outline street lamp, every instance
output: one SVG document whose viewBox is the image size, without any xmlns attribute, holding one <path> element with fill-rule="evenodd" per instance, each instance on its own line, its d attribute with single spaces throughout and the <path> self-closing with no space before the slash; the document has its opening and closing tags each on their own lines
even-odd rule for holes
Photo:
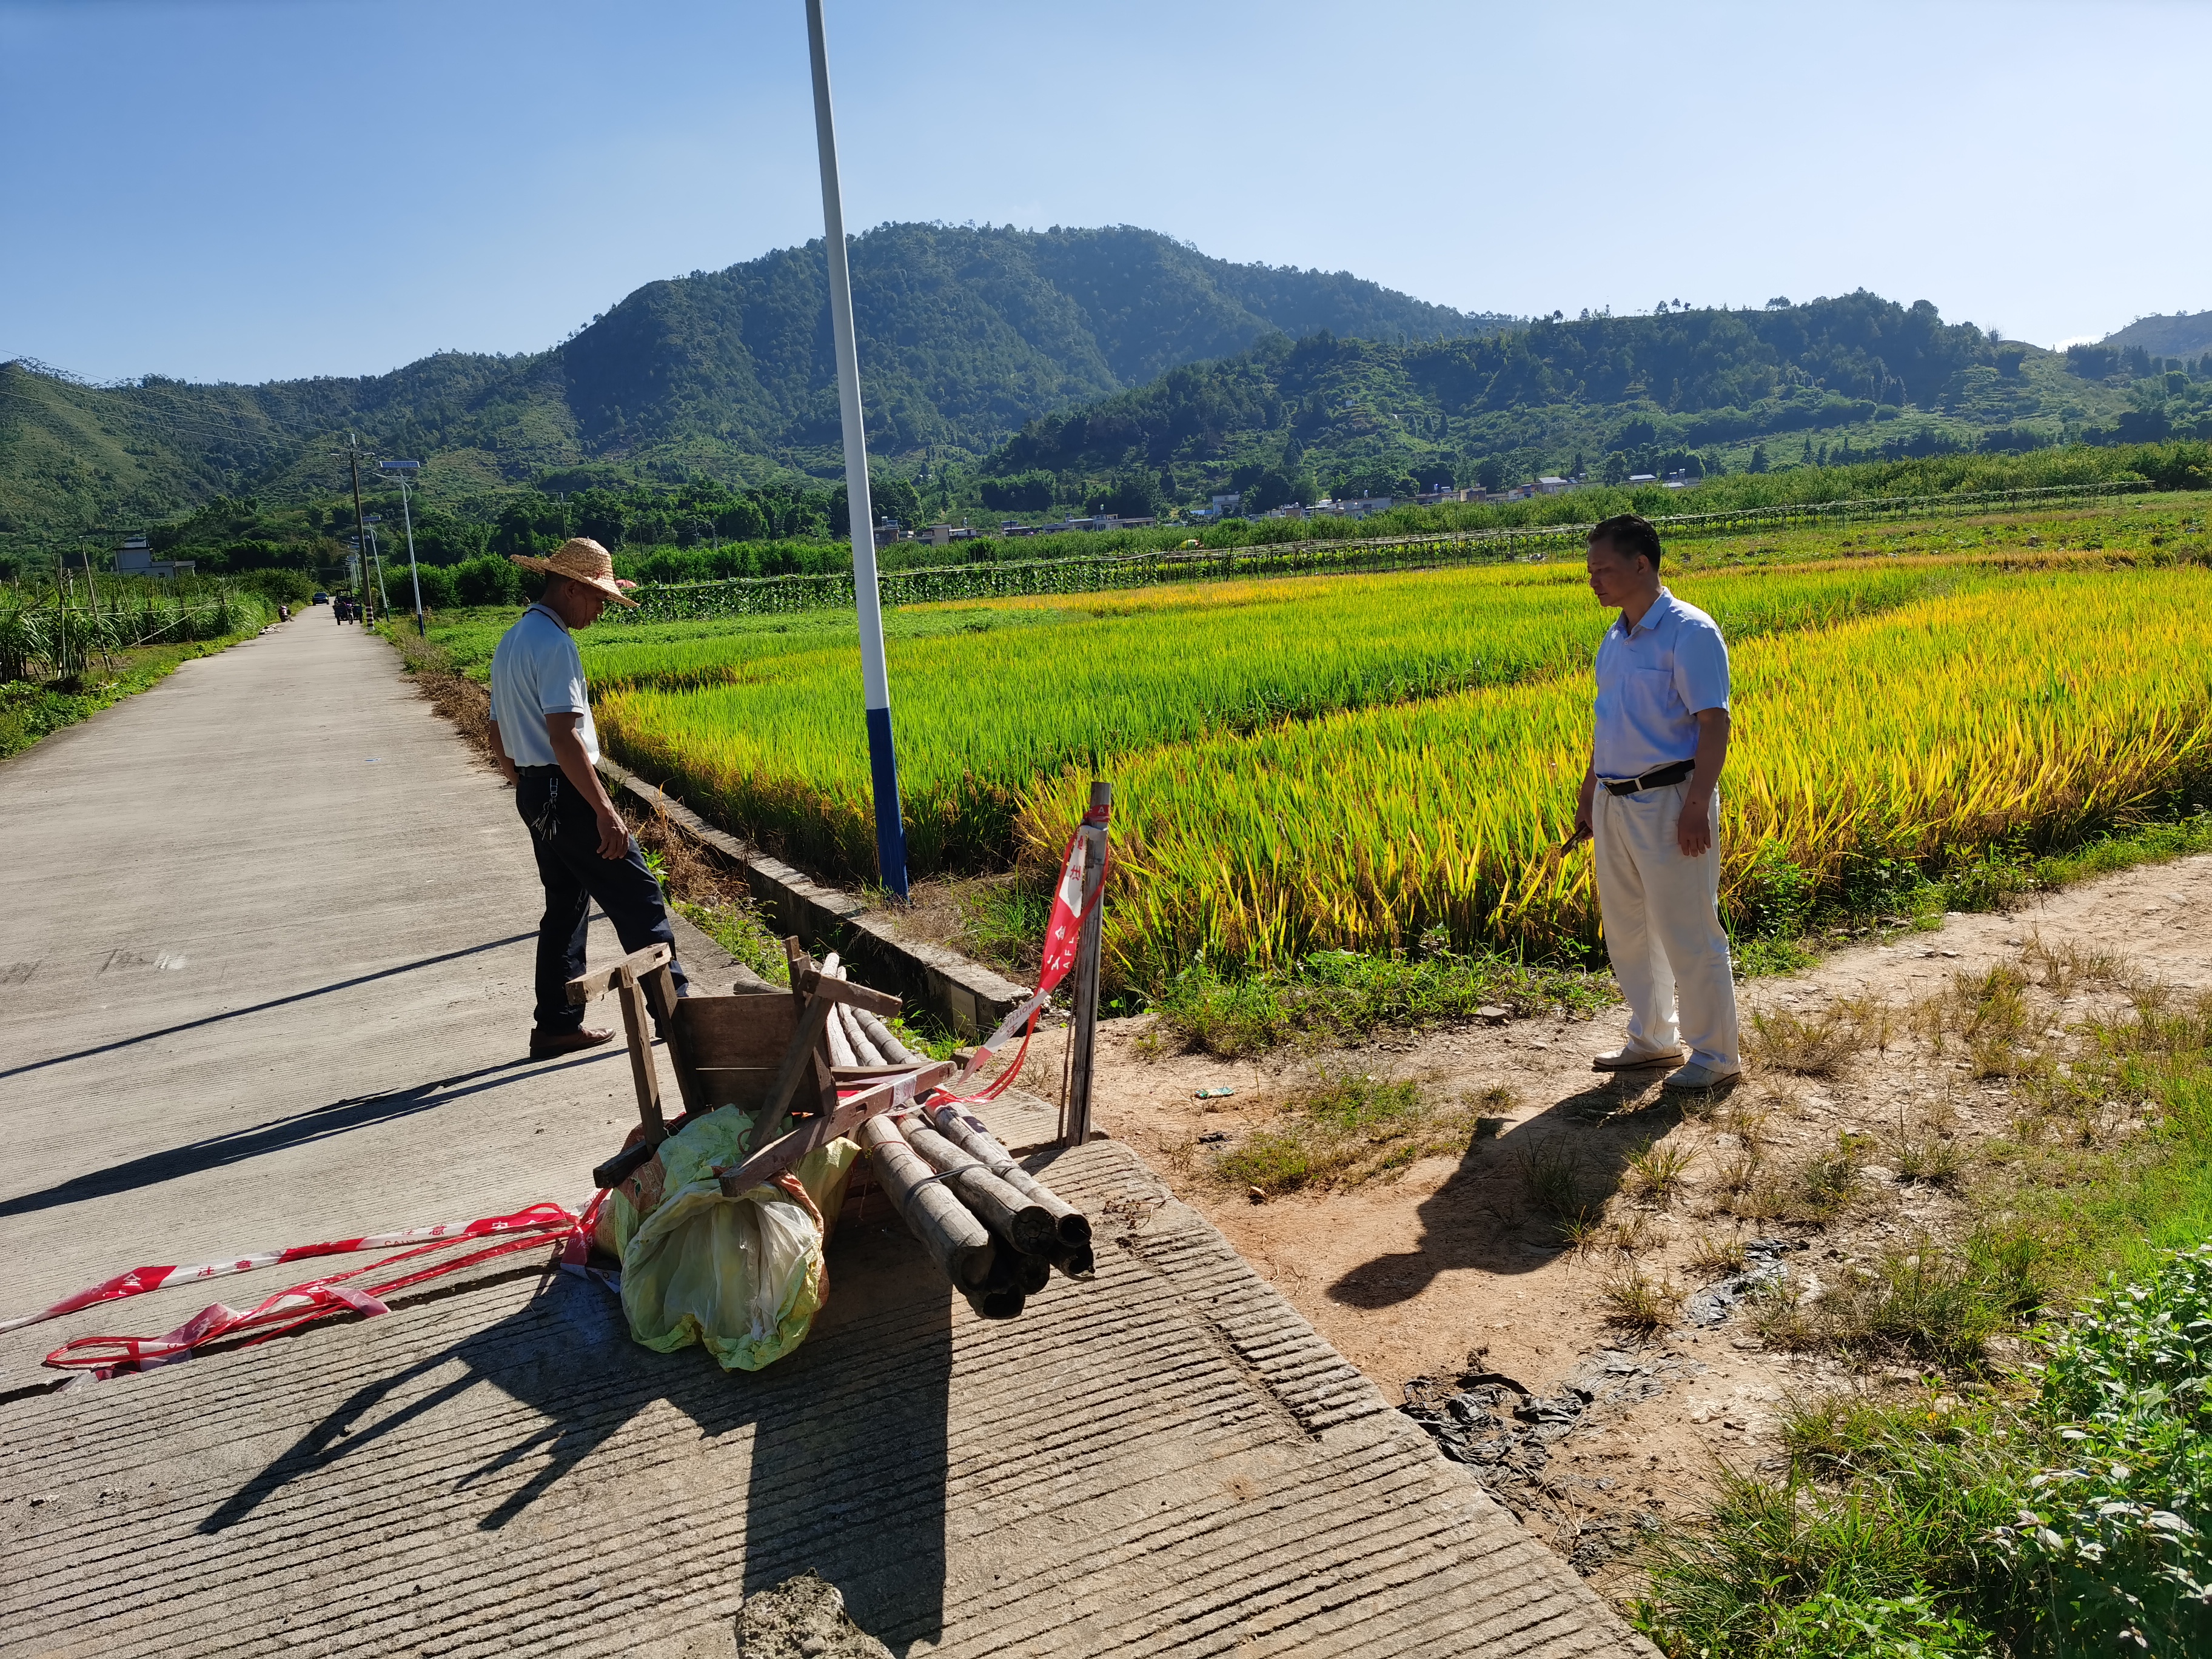
<svg viewBox="0 0 2212 1659">
<path fill-rule="evenodd" d="M 411 507 L 410 504 L 410 484 L 411 477 L 420 471 L 421 464 L 418 460 L 384 460 L 379 464 L 379 471 L 397 480 L 402 491 L 404 519 L 418 637 L 423 637 L 426 631 L 411 533 Z"/>
</svg>

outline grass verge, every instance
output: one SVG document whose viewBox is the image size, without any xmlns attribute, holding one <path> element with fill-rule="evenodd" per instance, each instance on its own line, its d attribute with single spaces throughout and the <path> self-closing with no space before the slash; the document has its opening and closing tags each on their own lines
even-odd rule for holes
<svg viewBox="0 0 2212 1659">
<path fill-rule="evenodd" d="M 1734 1654 L 1757 1659 L 1972 1659 L 2131 1652 L 2177 1659 L 2212 1650 L 2212 1245 L 2163 1257 L 2136 1283 L 2114 1284 L 2069 1322 L 2042 1333 L 2038 1380 L 1973 1401 L 1936 1390 L 1904 1407 L 1841 1397 L 1797 1407 L 1786 1425 L 1790 1469 L 1775 1480 L 1731 1475 L 1703 1525 L 1647 1545 L 1651 1589 L 1632 1607 L 1634 1621 L 1672 1659 Z"/>
<path fill-rule="evenodd" d="M 1294 1041 L 1311 1047 L 1359 1040 L 1380 1027 L 1417 1028 L 1473 1019 L 1486 1007 L 1520 1017 L 1547 1011 L 1587 1015 L 1616 1000 L 1610 981 L 1581 970 L 1532 965 L 1501 954 L 1433 951 L 1417 957 L 1328 951 L 1310 955 L 1296 972 L 1225 977 L 1201 960 L 1177 975 L 1153 1003 L 1168 1028 L 1189 1046 L 1226 1059 L 1261 1053 Z"/>
</svg>

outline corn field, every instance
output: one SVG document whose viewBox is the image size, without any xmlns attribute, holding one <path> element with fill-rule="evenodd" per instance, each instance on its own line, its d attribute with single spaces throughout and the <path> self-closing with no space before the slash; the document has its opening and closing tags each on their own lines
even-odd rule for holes
<svg viewBox="0 0 2212 1659">
<path fill-rule="evenodd" d="M 78 672 L 93 659 L 139 647 L 220 638 L 264 623 L 271 612 L 257 597 L 219 589 L 204 597 L 168 599 L 147 592 L 118 591 L 96 602 L 83 597 L 58 604 L 55 596 L 0 591 L 0 682 L 57 677 L 66 672 Z"/>
</svg>

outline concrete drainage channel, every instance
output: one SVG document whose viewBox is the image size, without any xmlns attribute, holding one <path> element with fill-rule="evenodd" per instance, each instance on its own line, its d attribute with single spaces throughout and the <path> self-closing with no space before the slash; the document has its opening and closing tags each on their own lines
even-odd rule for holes
<svg viewBox="0 0 2212 1659">
<path fill-rule="evenodd" d="M 603 760 L 599 770 L 617 787 L 664 815 L 682 832 L 728 861 L 742 876 L 755 900 L 775 917 L 781 933 L 797 935 L 811 951 L 837 951 L 866 982 L 929 1010 L 954 1030 L 972 1038 L 988 1034 L 1007 1012 L 1030 995 L 1028 988 L 943 947 L 897 937 L 894 918 L 856 896 L 816 882 L 797 868 L 758 851 L 708 823 L 678 800 L 611 761 Z"/>
</svg>

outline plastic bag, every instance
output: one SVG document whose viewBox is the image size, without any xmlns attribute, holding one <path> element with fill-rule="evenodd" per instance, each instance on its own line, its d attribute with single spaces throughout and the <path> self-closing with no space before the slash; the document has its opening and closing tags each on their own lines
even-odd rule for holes
<svg viewBox="0 0 2212 1659">
<path fill-rule="evenodd" d="M 726 1106 L 689 1125 L 660 1146 L 662 1197 L 648 1213 L 626 1226 L 635 1208 L 618 1190 L 608 1195 L 611 1231 L 620 1242 L 623 1306 L 635 1340 L 663 1353 L 700 1341 L 726 1369 L 757 1370 L 783 1356 L 803 1341 L 826 1294 L 823 1214 L 835 1213 L 860 1148 L 846 1139 L 819 1148 L 780 1180 L 733 1198 L 723 1196 L 712 1169 L 742 1160 L 752 1129 L 751 1116 Z"/>
</svg>

